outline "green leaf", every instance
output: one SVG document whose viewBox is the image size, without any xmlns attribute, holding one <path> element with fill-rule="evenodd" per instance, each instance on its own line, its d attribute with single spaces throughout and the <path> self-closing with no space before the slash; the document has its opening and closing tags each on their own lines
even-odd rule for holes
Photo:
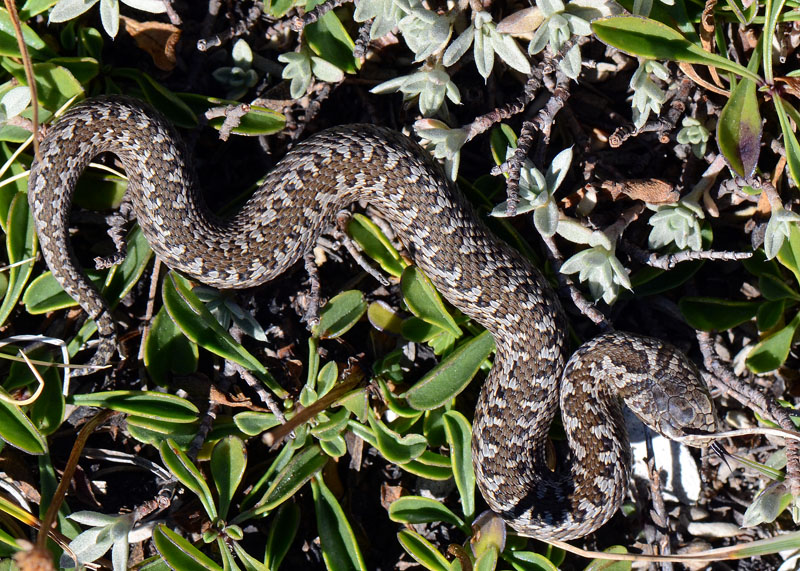
<svg viewBox="0 0 800 571">
<path fill-rule="evenodd" d="M 26 260 L 31 260 L 25 263 L 11 268 L 8 272 L 8 284 L 5 296 L 0 307 L 0 325 L 4 324 L 12 310 L 14 309 L 31 274 L 37 250 L 37 244 L 35 228 L 29 209 L 26 194 L 17 193 L 11 203 L 8 218 L 6 225 L 7 229 L 6 246 L 9 265 Z"/>
<path fill-rule="evenodd" d="M 488 331 L 484 331 L 474 338 L 460 345 L 403 395 L 410 406 L 418 410 L 429 410 L 440 406 L 456 396 L 462 391 L 478 371 L 481 365 L 493 351 L 495 347 L 493 338 Z"/>
<path fill-rule="evenodd" d="M 33 68 L 36 83 L 38 100 L 47 110 L 55 110 L 63 106 L 69 99 L 84 93 L 83 87 L 67 68 L 49 63 L 34 63 Z M 6 58 L 2 62 L 2 66 L 18 80 L 21 85 L 28 85 L 23 65 Z"/>
<path fill-rule="evenodd" d="M 424 567 L 432 571 L 450 571 L 450 566 L 448 562 L 440 552 L 428 541 L 420 535 L 410 530 L 401 530 L 398 534 L 398 539 L 401 545 L 406 551 L 413 558 Z"/>
<path fill-rule="evenodd" d="M 800 324 L 800 312 L 785 327 L 763 339 L 757 344 L 753 348 L 748 355 L 746 362 L 749 369 L 755 373 L 762 373 L 774 370 L 783 364 L 786 360 L 790 351 L 794 337 Z"/>
<path fill-rule="evenodd" d="M 680 33 L 666 25 L 650 19 L 635 17 L 611 17 L 593 21 L 591 27 L 595 34 L 601 41 L 633 55 L 659 60 L 670 60 L 711 66 L 735 73 L 759 83 L 764 82 L 761 78 L 746 68 L 721 56 L 707 52 L 700 46 L 689 41 Z"/>
<path fill-rule="evenodd" d="M 419 411 L 410 407 L 399 397 L 390 391 L 389 387 L 383 379 L 378 379 L 379 388 L 384 401 L 388 408 L 395 414 L 401 417 L 417 419 L 422 413 Z"/>
<path fill-rule="evenodd" d="M 455 514 L 448 508 L 441 503 L 433 499 L 419 496 L 404 496 L 392 502 L 389 508 L 389 516 L 392 521 L 407 524 L 412 524 L 436 522 L 445 522 L 457 527 L 464 527 L 464 521 Z"/>
<path fill-rule="evenodd" d="M 361 291 L 355 290 L 349 290 L 340 293 L 331 299 L 320 311 L 320 321 L 313 331 L 320 339 L 329 339 L 338 338 L 351 328 L 361 317 L 366 312 L 367 306 Z"/>
<path fill-rule="evenodd" d="M 134 416 L 129 416 L 127 420 L 127 427 L 132 437 L 141 442 L 158 447 L 168 439 L 172 439 L 181 449 L 185 450 L 189 448 L 200 427 L 200 422 L 180 424 L 142 417 Z"/>
<path fill-rule="evenodd" d="M 15 29 L 7 9 L 0 8 L 0 56 L 20 58 L 21 56 L 16 38 Z M 32 51 L 31 56 L 45 56 L 50 51 L 47 47 L 46 43 L 23 21 L 21 25 L 23 39 L 28 49 Z"/>
<path fill-rule="evenodd" d="M 748 177 L 752 175 L 757 165 L 760 149 L 762 130 L 762 124 L 756 92 L 756 85 L 754 81 L 743 78 L 732 91 L 730 98 L 721 112 L 717 127 L 717 140 L 719 147 L 731 168 L 740 176 Z"/>
<path fill-rule="evenodd" d="M 765 10 L 765 17 L 762 42 L 764 46 L 772 47 L 777 27 L 778 17 L 784 5 L 785 0 L 765 0 L 764 4 Z M 771 85 L 773 82 L 772 49 L 764 49 L 762 54 L 763 60 L 763 67 L 766 79 Z"/>
<path fill-rule="evenodd" d="M 153 532 L 153 540 L 156 548 L 170 567 L 182 571 L 224 571 L 221 567 L 195 547 L 188 541 L 162 524 L 158 524 Z"/>
<path fill-rule="evenodd" d="M 800 228 L 795 224 L 790 225 L 788 240 L 785 240 L 778 253 L 777 259 L 788 269 L 794 274 L 796 280 L 800 285 Z"/>
<path fill-rule="evenodd" d="M 380 331 L 392 333 L 397 335 L 401 334 L 403 323 L 403 319 L 387 304 L 381 300 L 379 300 L 369 304 L 367 311 L 367 318 L 372 326 Z"/>
<path fill-rule="evenodd" d="M 518 571 L 558 571 L 558 567 L 551 562 L 548 558 L 541 554 L 529 551 L 510 551 L 504 555 L 504 559 L 508 562 Z"/>
<path fill-rule="evenodd" d="M 249 436 L 256 436 L 282 423 L 273 413 L 268 413 L 253 411 L 245 411 L 234 416 L 234 421 L 237 427 L 245 434 Z"/>
<path fill-rule="evenodd" d="M 785 107 L 789 107 L 789 103 L 783 100 L 780 96 L 776 94 L 773 99 L 774 104 L 784 138 L 784 143 L 786 150 L 787 165 L 795 185 L 800 187 L 800 144 L 791 126 Z M 763 50 L 766 52 L 771 52 L 771 50 Z"/>
<path fill-rule="evenodd" d="M 151 391 L 121 390 L 79 394 L 75 394 L 68 398 L 68 402 L 76 406 L 91 406 L 111 409 L 137 416 L 175 423 L 191 423 L 198 419 L 199 412 L 196 406 L 188 400 L 171 394 Z"/>
<path fill-rule="evenodd" d="M 339 19 L 333 11 L 329 11 L 313 24 L 306 26 L 303 31 L 305 39 L 312 50 L 319 56 L 347 73 L 354 73 L 358 71 L 361 62 L 352 55 L 355 45 Z"/>
<path fill-rule="evenodd" d="M 705 331 L 723 331 L 734 327 L 751 320 L 757 313 L 760 303 L 753 301 L 733 301 L 716 298 L 698 297 L 685 297 L 679 301 L 679 307 L 687 322 L 693 328 Z"/>
<path fill-rule="evenodd" d="M 172 474 L 185 486 L 196 494 L 200 500 L 207 514 L 211 520 L 216 519 L 218 515 L 212 494 L 202 474 L 183 451 L 170 439 L 160 445 L 159 451 L 164 464 Z"/>
<path fill-rule="evenodd" d="M 460 412 L 452 410 L 446 412 L 443 416 L 444 425 L 450 450 L 453 474 L 461 499 L 463 513 L 466 520 L 471 521 L 475 513 L 475 477 L 472 458 L 471 438 L 472 432 L 470 423 Z"/>
<path fill-rule="evenodd" d="M 217 442 L 212 451 L 210 463 L 211 473 L 218 493 L 219 503 L 219 518 L 226 520 L 229 507 L 235 492 L 241 482 L 247 463 L 247 454 L 243 441 L 236 436 L 228 436 Z"/>
<path fill-rule="evenodd" d="M 397 464 L 403 464 L 418 457 L 424 452 L 427 447 L 427 441 L 422 435 L 416 434 L 409 434 L 402 436 L 396 432 L 390 429 L 376 417 L 374 413 L 370 410 L 368 417 L 368 421 L 372 429 L 375 436 L 375 445 L 384 457 L 391 462 Z"/>
<path fill-rule="evenodd" d="M 321 477 L 317 476 L 311 482 L 316 514 L 317 526 L 323 558 L 327 569 L 333 571 L 366 570 L 365 564 L 351 527 L 341 507 Z"/>
<path fill-rule="evenodd" d="M 199 356 L 197 345 L 187 338 L 169 316 L 166 310 L 163 306 L 153 319 L 145 340 L 144 355 L 144 363 L 148 372 L 158 386 L 167 386 L 171 374 L 180 375 L 188 375 L 196 370 Z"/>
<path fill-rule="evenodd" d="M 500 552 L 505 549 L 507 536 L 505 521 L 498 515 L 490 511 L 485 511 L 472 522 L 473 538 L 471 545 L 472 551 L 476 557 L 481 557 L 487 552 L 495 551 Z"/>
<path fill-rule="evenodd" d="M 757 324 L 759 331 L 768 331 L 777 326 L 782 319 L 786 304 L 783 300 L 778 301 L 767 301 L 760 306 L 757 315 Z"/>
<path fill-rule="evenodd" d="M 42 375 L 44 382 L 44 388 L 38 399 L 30 407 L 30 418 L 42 434 L 49 435 L 58 430 L 64 418 L 65 406 L 65 398 L 62 392 L 61 376 L 57 368 L 49 367 Z"/>
<path fill-rule="evenodd" d="M 9 403 L 4 400 L 0 400 L 0 439 L 17 448 L 30 454 L 39 455 L 46 453 L 48 448 L 46 439 L 37 429 L 31 421 L 18 406 Z"/>
<path fill-rule="evenodd" d="M 345 408 L 341 408 L 335 412 L 329 412 L 325 413 L 328 418 L 320 422 L 310 430 L 311 434 L 320 438 L 328 438 L 341 433 L 346 426 L 351 412 Z"/>
<path fill-rule="evenodd" d="M 206 349 L 224 358 L 235 362 L 252 371 L 281 399 L 289 395 L 268 372 L 264 366 L 226 331 L 195 294 L 191 290 L 188 280 L 173 272 L 170 272 L 162 287 L 164 306 L 172 319 L 189 339 Z"/>
<path fill-rule="evenodd" d="M 796 301 L 800 301 L 800 294 L 787 285 L 780 276 L 772 274 L 762 274 L 759 278 L 759 289 L 764 298 L 771 301 L 790 299 Z"/>
<path fill-rule="evenodd" d="M 258 516 L 267 513 L 281 504 L 289 498 L 326 465 L 329 459 L 317 446 L 309 446 L 300 452 L 278 473 L 262 498 L 249 513 L 244 512 L 240 517 L 247 515 Z M 239 521 L 239 516 L 233 520 L 234 524 Z"/>
<path fill-rule="evenodd" d="M 461 330 L 446 308 L 440 296 L 430 281 L 420 269 L 414 266 L 410 266 L 403 271 L 401 279 L 401 289 L 406 303 L 411 311 L 418 317 L 425 321 L 449 332 L 456 337 L 462 336 Z"/>
<path fill-rule="evenodd" d="M 300 509 L 296 503 L 288 503 L 281 506 L 277 511 L 268 533 L 266 547 L 264 562 L 270 570 L 277 570 L 288 551 L 296 535 L 300 522 L 301 514 Z"/>
<path fill-rule="evenodd" d="M 245 567 L 245 571 L 271 571 L 270 568 L 262 563 L 245 551 L 238 541 L 233 541 L 232 545 L 237 556 Z"/>
<path fill-rule="evenodd" d="M 495 571 L 499 555 L 497 547 L 491 546 L 477 557 L 474 568 L 475 571 Z"/>
<path fill-rule="evenodd" d="M 365 254 L 377 262 L 385 272 L 396 277 L 400 277 L 404 269 L 408 265 L 377 225 L 364 215 L 357 213 L 350 218 L 347 227 L 347 232 L 361 247 Z"/>
<path fill-rule="evenodd" d="M 101 272 L 91 269 L 84 270 L 92 282 L 102 291 L 112 308 L 118 304 L 120 299 L 127 295 L 138 282 L 152 256 L 152 252 L 140 228 L 136 227 L 129 235 L 127 241 L 127 254 L 123 262 L 107 271 Z M 46 272 L 34 280 L 24 294 L 23 300 L 29 313 L 38 314 L 69 307 L 76 306 L 77 302 L 64 292 L 50 272 Z"/>
<path fill-rule="evenodd" d="M 97 76 L 100 70 L 99 62 L 95 58 L 89 57 L 58 57 L 49 59 L 49 63 L 60 66 L 68 70 L 81 85 L 85 85 Z"/>
<path fill-rule="evenodd" d="M 431 480 L 438 481 L 443 481 L 448 480 L 453 477 L 450 459 L 427 449 L 419 457 L 399 466 L 409 473 Z"/>
</svg>

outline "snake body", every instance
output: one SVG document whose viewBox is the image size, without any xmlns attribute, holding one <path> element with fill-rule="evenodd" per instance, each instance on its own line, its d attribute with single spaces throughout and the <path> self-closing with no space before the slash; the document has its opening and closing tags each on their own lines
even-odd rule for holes
<svg viewBox="0 0 800 571">
<path fill-rule="evenodd" d="M 545 278 L 523 256 L 492 235 L 438 165 L 421 148 L 401 134 L 373 125 L 340 126 L 317 134 L 285 155 L 236 216 L 222 220 L 210 212 L 201 198 L 177 135 L 166 120 L 144 105 L 126 97 L 96 99 L 76 106 L 54 125 L 40 145 L 41 160 L 30 169 L 29 198 L 44 258 L 58 281 L 98 324 L 100 344 L 93 361 L 106 363 L 115 351 L 115 328 L 109 307 L 79 266 L 68 238 L 69 213 L 76 181 L 91 159 L 103 151 L 117 155 L 129 178 L 128 191 L 137 220 L 154 251 L 174 270 L 217 288 L 246 288 L 267 282 L 288 269 L 310 249 L 336 212 L 358 199 L 370 202 L 392 226 L 416 263 L 450 303 L 491 331 L 498 351 L 480 395 L 473 427 L 473 453 L 477 484 L 489 506 L 520 533 L 544 539 L 567 539 L 583 536 L 606 522 L 620 505 L 627 486 L 630 454 L 617 395 L 630 398 L 628 402 L 651 426 L 675 438 L 715 431 L 713 403 L 693 364 L 681 353 L 658 340 L 613 332 L 587 342 L 566 363 L 566 316 Z M 559 403 L 570 449 L 554 471 L 548 467 L 545 457 L 548 430 Z"/>
</svg>

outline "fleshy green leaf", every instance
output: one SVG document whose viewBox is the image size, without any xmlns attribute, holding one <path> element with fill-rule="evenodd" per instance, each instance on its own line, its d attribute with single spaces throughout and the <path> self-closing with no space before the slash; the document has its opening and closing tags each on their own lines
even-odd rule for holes
<svg viewBox="0 0 800 571">
<path fill-rule="evenodd" d="M 744 67 L 723 57 L 706 51 L 700 46 L 689 41 L 679 32 L 662 23 L 645 18 L 621 16 L 595 20 L 591 25 L 593 31 L 600 40 L 612 46 L 634 55 L 657 60 L 670 60 L 710 66 L 729 71 L 757 82 L 762 81 L 759 77 Z"/>
<path fill-rule="evenodd" d="M 159 448 L 162 460 L 171 473 L 185 486 L 191 490 L 197 495 L 210 519 L 216 519 L 218 514 L 215 506 L 214 499 L 202 473 L 191 461 L 181 449 L 171 440 L 166 440 Z"/>
<path fill-rule="evenodd" d="M 301 515 L 299 506 L 294 503 L 288 503 L 281 506 L 278 510 L 270 527 L 267 539 L 266 549 L 264 561 L 269 569 L 278 569 L 283 559 L 287 553 L 296 535 L 300 522 Z"/>
<path fill-rule="evenodd" d="M 37 243 L 34 224 L 28 207 L 27 196 L 21 193 L 17 193 L 11 203 L 7 223 L 7 231 L 6 244 L 8 264 L 12 264 L 26 260 L 31 261 L 12 267 L 8 272 L 8 286 L 0 308 L 0 324 L 4 324 L 9 315 L 16 305 L 31 273 L 37 250 Z"/>
<path fill-rule="evenodd" d="M 472 433 L 469 421 L 458 411 L 451 410 L 446 412 L 443 416 L 444 425 L 450 450 L 453 473 L 462 503 L 462 509 L 465 519 L 471 520 L 475 512 L 475 476 L 472 459 L 471 439 Z"/>
<path fill-rule="evenodd" d="M 800 313 L 793 318 L 791 322 L 781 329 L 765 338 L 755 345 L 748 355 L 746 362 L 749 369 L 755 373 L 764 373 L 775 369 L 782 365 L 788 357 L 794 337 L 800 324 Z"/>
<path fill-rule="evenodd" d="M 92 406 L 111 409 L 137 416 L 176 423 L 190 423 L 196 420 L 199 414 L 197 407 L 188 400 L 171 394 L 151 391 L 120 390 L 78 394 L 69 397 L 68 402 L 76 406 Z"/>
<path fill-rule="evenodd" d="M 18 406 L 8 403 L 4 400 L 0 400 L 0 439 L 25 452 L 37 455 L 43 454 L 48 450 L 46 438 L 39 432 L 31 421 Z"/>
<path fill-rule="evenodd" d="M 418 410 L 429 410 L 440 406 L 460 393 L 474 376 L 484 361 L 491 354 L 495 347 L 493 338 L 488 331 L 484 331 L 473 339 L 459 346 L 403 395 L 406 399 L 409 405 Z"/>
<path fill-rule="evenodd" d="M 315 477 L 311 482 L 321 549 L 326 568 L 330 571 L 366 570 L 365 564 L 351 527 L 339 503 L 320 477 Z"/>
<path fill-rule="evenodd" d="M 446 308 L 440 296 L 429 280 L 420 269 L 414 266 L 410 266 L 403 271 L 401 282 L 401 287 L 405 302 L 414 314 L 425 321 L 449 332 L 456 337 L 461 336 L 461 330 Z"/>
<path fill-rule="evenodd" d="M 153 540 L 157 550 L 172 569 L 179 569 L 183 571 L 224 571 L 221 567 L 195 547 L 187 540 L 168 528 L 163 524 L 158 524 L 154 530 L 153 535 Z"/>
<path fill-rule="evenodd" d="M 685 297 L 678 302 L 680 310 L 691 327 L 705 331 L 710 331 L 714 330 L 723 331 L 744 323 L 756 316 L 760 303 L 753 301 L 733 301 L 716 298 L 696 297 Z"/>
<path fill-rule="evenodd" d="M 760 149 L 762 125 L 756 92 L 756 84 L 751 80 L 743 78 L 732 91 L 730 98 L 721 112 L 717 127 L 717 141 L 722 152 L 732 169 L 741 176 L 750 177 L 754 171 L 757 165 Z"/>
<path fill-rule="evenodd" d="M 311 446 L 304 449 L 298 454 L 278 473 L 262 498 L 252 511 L 252 515 L 259 515 L 267 513 L 278 506 L 289 498 L 327 464 L 329 457 L 322 452 L 318 446 Z"/>
<path fill-rule="evenodd" d="M 451 571 L 450 565 L 445 557 L 428 541 L 420 535 L 410 530 L 401 530 L 398 534 L 398 539 L 400 543 L 409 555 L 426 568 L 433 571 Z"/>
<path fill-rule="evenodd" d="M 338 338 L 351 328 L 361 317 L 366 312 L 367 306 L 361 291 L 355 290 L 343 291 L 331 299 L 320 311 L 320 319 L 318 325 L 314 328 L 315 334 L 324 339 Z"/>
<path fill-rule="evenodd" d="M 392 521 L 408 524 L 439 522 L 437 521 L 445 522 L 458 527 L 464 527 L 464 521 L 455 514 L 448 508 L 441 503 L 433 499 L 419 496 L 404 496 L 394 501 L 389 508 L 389 516 Z"/>
<path fill-rule="evenodd" d="M 243 442 L 238 437 L 228 436 L 217 442 L 212 451 L 210 465 L 213 478 L 218 493 L 219 503 L 219 517 L 225 521 L 232 498 L 242 479 L 247 463 L 247 453 Z"/>
<path fill-rule="evenodd" d="M 192 291 L 188 280 L 171 271 L 162 287 L 162 295 L 164 306 L 172 319 L 189 339 L 208 350 L 224 358 L 235 362 L 256 373 L 278 397 L 283 398 L 288 394 L 268 372 L 264 366 L 226 331 L 200 300 Z"/>
</svg>

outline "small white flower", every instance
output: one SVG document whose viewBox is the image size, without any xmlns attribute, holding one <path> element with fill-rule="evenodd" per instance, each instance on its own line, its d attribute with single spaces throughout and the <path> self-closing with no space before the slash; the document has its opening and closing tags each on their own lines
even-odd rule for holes
<svg viewBox="0 0 800 571">
<path fill-rule="evenodd" d="M 398 22 L 398 27 L 406 43 L 415 55 L 415 62 L 423 61 L 444 48 L 450 39 L 452 32 L 452 13 L 441 15 L 420 6 L 411 9 L 409 13 Z"/>
<path fill-rule="evenodd" d="M 710 133 L 703 123 L 692 117 L 685 117 L 682 121 L 683 128 L 677 133 L 677 142 L 681 144 L 690 144 L 694 155 L 698 158 L 703 158 L 706 150 L 706 144 L 710 137 Z"/>
<path fill-rule="evenodd" d="M 313 54 L 307 49 L 303 48 L 300 52 L 291 52 L 278 55 L 278 61 L 287 64 L 282 73 L 282 77 L 290 81 L 290 96 L 297 99 L 305 95 L 313 75 L 324 81 L 334 83 L 341 81 L 344 76 L 343 71 L 324 59 Z"/>
<path fill-rule="evenodd" d="M 445 96 L 453 103 L 460 104 L 460 92 L 443 67 L 437 65 L 434 69 L 421 71 L 389 80 L 373 88 L 371 93 L 387 93 L 401 91 L 404 96 L 404 100 L 408 100 L 418 96 L 420 110 L 423 115 L 430 115 L 438 111 L 444 101 Z"/>
<path fill-rule="evenodd" d="M 633 91 L 632 105 L 634 124 L 637 129 L 643 127 L 652 111 L 656 116 L 660 111 L 661 105 L 666 99 L 666 95 L 659 86 L 654 83 L 648 73 L 652 73 L 658 78 L 665 81 L 669 78 L 669 72 L 663 64 L 652 60 L 640 60 L 640 65 L 631 79 L 630 86 Z"/>
<path fill-rule="evenodd" d="M 648 241 L 650 247 L 656 249 L 673 243 L 682 250 L 688 248 L 694 251 L 702 250 L 702 238 L 700 220 L 705 218 L 704 212 L 698 201 L 701 195 L 700 191 L 693 191 L 675 204 L 655 205 L 648 204 L 647 207 L 656 212 L 648 221 L 652 228 Z"/>
<path fill-rule="evenodd" d="M 162 13 L 167 12 L 163 0 L 60 0 L 51 10 L 49 21 L 59 23 L 71 20 L 86 12 L 99 1 L 100 5 L 101 20 L 105 30 L 113 39 L 116 35 L 119 28 L 119 2 L 136 9 L 152 13 Z"/>
<path fill-rule="evenodd" d="M 129 548 L 128 534 L 132 530 L 134 521 L 134 514 L 116 515 L 109 515 L 85 511 L 80 511 L 66 517 L 82 524 L 92 526 L 70 542 L 69 547 L 78 559 L 78 564 L 82 566 L 92 562 L 101 557 L 111 548 L 112 552 L 113 571 L 125 571 L 127 567 Z M 61 557 L 59 564 L 61 568 L 75 568 L 75 561 L 65 552 Z"/>
<path fill-rule="evenodd" d="M 556 232 L 559 221 L 560 213 L 553 195 L 562 183 L 572 161 L 572 147 L 560 152 L 553 160 L 544 175 L 536 168 L 530 160 L 526 159 L 520 171 L 519 186 L 519 203 L 516 209 L 517 214 L 533 211 L 533 220 L 536 228 L 542 236 L 547 237 L 553 236 Z M 503 217 L 508 216 L 508 200 L 493 208 L 491 215 L 497 217 Z M 514 149 L 509 149 L 507 154 L 511 153 Z"/>
<path fill-rule="evenodd" d="M 442 122 L 431 119 L 425 119 L 415 122 L 414 129 L 421 140 L 421 144 L 432 153 L 434 157 L 445 161 L 445 169 L 451 180 L 456 180 L 460 161 L 460 150 L 467 140 L 467 131 L 463 129 L 452 129 Z"/>
<path fill-rule="evenodd" d="M 630 291 L 631 285 L 628 271 L 615 256 L 615 245 L 602 231 L 592 231 L 582 226 L 577 220 L 569 219 L 562 219 L 558 226 L 558 234 L 572 242 L 588 244 L 590 247 L 577 253 L 563 263 L 560 272 L 567 275 L 577 273 L 580 281 L 588 284 L 591 293 L 595 300 L 601 299 L 608 304 L 612 304 L 617 297 L 621 286 Z"/>
<path fill-rule="evenodd" d="M 406 14 L 394 0 L 359 0 L 356 4 L 356 9 L 353 16 L 354 21 L 361 23 L 371 19 L 373 20 L 370 30 L 370 37 L 374 40 L 389 34 L 393 29 L 397 27 L 400 20 Z"/>
<path fill-rule="evenodd" d="M 800 215 L 791 211 L 785 210 L 782 206 L 773 204 L 772 209 L 772 213 L 767 225 L 764 237 L 764 249 L 768 260 L 774 258 L 778 253 L 784 241 L 789 235 L 792 225 L 797 225 L 800 221 Z"/>
<path fill-rule="evenodd" d="M 449 67 L 459 60 L 466 52 L 470 46 L 474 45 L 473 54 L 478 71 L 484 79 L 488 78 L 493 68 L 495 53 L 512 68 L 527 75 L 531 70 L 529 62 L 515 41 L 511 36 L 498 32 L 490 14 L 484 11 L 473 12 L 472 22 L 451 44 L 444 53 L 442 63 Z"/>
<path fill-rule="evenodd" d="M 529 45 L 528 51 L 531 55 L 541 52 L 549 43 L 552 53 L 558 52 L 566 41 L 574 35 L 581 37 L 592 34 L 590 23 L 594 19 L 610 15 L 619 10 L 614 2 L 602 0 L 575 0 L 565 5 L 561 0 L 537 0 L 536 4 L 544 19 L 539 25 Z M 579 46 L 574 45 L 565 55 L 559 65 L 563 72 L 571 79 L 577 79 L 581 70 L 581 58 Z"/>
</svg>

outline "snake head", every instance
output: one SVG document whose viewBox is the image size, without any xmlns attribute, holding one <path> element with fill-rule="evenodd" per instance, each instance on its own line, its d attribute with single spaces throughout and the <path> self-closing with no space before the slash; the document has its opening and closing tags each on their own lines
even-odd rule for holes
<svg viewBox="0 0 800 571">
<path fill-rule="evenodd" d="M 604 369 L 611 371 L 610 379 L 629 408 L 650 428 L 670 439 L 694 446 L 702 446 L 708 444 L 709 436 L 717 431 L 718 423 L 712 397 L 696 366 L 686 355 L 671 345 L 655 338 L 641 337 L 617 332 L 597 338 L 607 356 L 602 363 Z M 622 367 L 611 363 L 626 363 Z"/>
<path fill-rule="evenodd" d="M 682 354 L 677 353 L 671 357 L 679 365 L 662 369 L 651 378 L 651 395 L 644 415 L 637 413 L 651 428 L 670 439 L 692 446 L 699 447 L 707 445 L 709 441 L 708 436 L 717 432 L 718 422 L 712 397 L 693 364 Z"/>
</svg>

